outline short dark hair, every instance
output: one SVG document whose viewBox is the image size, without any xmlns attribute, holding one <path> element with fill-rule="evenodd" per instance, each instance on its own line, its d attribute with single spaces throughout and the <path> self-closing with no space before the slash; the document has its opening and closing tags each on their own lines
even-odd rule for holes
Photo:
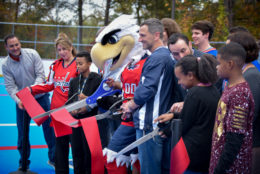
<svg viewBox="0 0 260 174">
<path fill-rule="evenodd" d="M 231 27 L 229 30 L 229 34 L 232 34 L 238 32 L 249 32 L 248 29 L 242 26 L 234 26 L 236 27 Z"/>
<path fill-rule="evenodd" d="M 7 44 L 7 42 L 9 39 L 16 38 L 18 39 L 18 37 L 13 34 L 9 34 L 4 37 L 4 42 L 6 46 Z"/>
<path fill-rule="evenodd" d="M 228 60 L 234 60 L 238 67 L 242 68 L 245 62 L 246 56 L 246 52 L 244 48 L 239 44 L 235 42 L 230 42 L 230 43 L 223 46 L 218 50 L 218 56 L 222 57 L 220 58 L 227 61 Z"/>
<path fill-rule="evenodd" d="M 245 63 L 248 63 L 253 61 L 257 59 L 258 58 L 259 50 L 258 46 L 254 37 L 248 32 L 237 32 L 228 36 L 228 40 L 235 42 L 239 44 L 245 49 L 246 53 L 246 58 Z"/>
<path fill-rule="evenodd" d="M 148 31 L 153 34 L 156 32 L 159 32 L 160 33 L 160 37 L 162 40 L 163 36 L 163 32 L 164 30 L 162 22 L 158 19 L 154 18 L 151 18 L 146 20 L 139 26 L 147 25 L 148 27 Z"/>
<path fill-rule="evenodd" d="M 205 83 L 209 83 L 214 84 L 218 79 L 216 67 L 217 65 L 217 61 L 214 57 L 213 55 L 205 54 L 200 57 L 198 57 L 198 58 L 192 55 L 186 55 L 175 64 L 175 67 L 181 67 L 182 73 L 186 75 L 189 73 L 187 72 L 192 72 L 193 74 L 200 82 Z"/>
<path fill-rule="evenodd" d="M 185 41 L 186 44 L 189 45 L 189 40 L 187 36 L 181 33 L 175 33 L 171 35 L 168 40 L 168 48 L 170 44 L 174 44 L 180 39 L 184 41 Z"/>
<path fill-rule="evenodd" d="M 87 62 L 92 62 L 92 60 L 89 52 L 85 51 L 82 51 L 78 53 L 77 52 L 76 57 L 84 57 L 85 58 Z"/>
<path fill-rule="evenodd" d="M 194 29 L 201 30 L 203 34 L 209 33 L 208 40 L 211 40 L 214 30 L 214 26 L 210 21 L 204 20 L 200 20 L 202 21 L 198 21 L 194 23 L 191 27 L 192 31 Z"/>
<path fill-rule="evenodd" d="M 166 32 L 168 37 L 170 37 L 172 34 L 177 33 L 181 33 L 181 30 L 179 26 L 176 22 L 176 21 L 170 18 L 162 18 L 161 21 Z"/>
</svg>

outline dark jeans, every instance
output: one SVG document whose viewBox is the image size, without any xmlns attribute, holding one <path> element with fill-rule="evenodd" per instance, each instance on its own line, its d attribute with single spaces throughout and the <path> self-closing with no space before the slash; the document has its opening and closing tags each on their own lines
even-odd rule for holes
<svg viewBox="0 0 260 174">
<path fill-rule="evenodd" d="M 55 169 L 55 173 L 58 174 L 69 174 L 69 160 L 68 162 L 69 156 L 69 146 L 71 135 L 64 135 L 66 136 L 57 137 L 56 140 L 56 154 Z"/>
<path fill-rule="evenodd" d="M 50 124 L 51 120 L 49 117 L 42 125 L 44 136 L 46 142 L 48 146 L 48 156 L 50 161 L 53 162 L 54 162 L 55 156 L 55 135 L 52 127 L 50 127 Z M 27 125 L 29 126 L 31 119 L 26 111 L 24 110 L 19 109 L 17 105 L 16 106 L 17 118 L 18 138 L 18 150 L 20 154 L 21 158 L 20 156 L 19 164 L 21 167 L 22 161 L 22 155 L 23 151 L 22 144 L 24 134 L 23 129 L 24 124 L 23 123 L 23 119 L 24 117 L 28 117 L 28 120 Z M 45 95 L 35 100 L 37 100 L 37 101 L 42 107 L 45 111 L 48 111 L 50 109 L 50 105 L 49 94 L 45 94 Z M 29 132 L 29 128 L 28 131 L 28 137 L 27 142 L 28 140 L 27 152 L 27 160 L 28 160 L 27 164 L 31 163 L 30 162 L 28 159 L 29 159 L 30 153 L 31 149 L 30 151 Z"/>
</svg>

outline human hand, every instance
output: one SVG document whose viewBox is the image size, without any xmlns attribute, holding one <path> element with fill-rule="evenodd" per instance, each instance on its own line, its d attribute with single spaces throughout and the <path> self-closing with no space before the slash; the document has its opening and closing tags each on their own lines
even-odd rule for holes
<svg viewBox="0 0 260 174">
<path fill-rule="evenodd" d="M 114 79 L 110 78 L 109 77 L 105 83 L 110 87 L 114 87 L 115 86 L 115 82 Z"/>
<path fill-rule="evenodd" d="M 123 114 L 129 113 L 133 112 L 132 111 L 129 106 L 130 105 L 130 101 L 129 101 L 125 103 L 124 103 L 120 106 L 120 110 L 121 109 Z"/>
<path fill-rule="evenodd" d="M 78 99 L 81 100 L 87 98 L 89 96 L 87 96 L 82 93 L 81 92 L 78 96 Z"/>
<path fill-rule="evenodd" d="M 184 102 L 176 102 L 178 103 L 174 103 L 171 108 L 170 111 L 173 112 L 180 113 L 181 112 L 183 108 Z"/>
<path fill-rule="evenodd" d="M 22 102 L 20 101 L 18 104 L 19 109 L 24 110 L 24 106 Z"/>
<path fill-rule="evenodd" d="M 165 124 L 169 124 L 169 121 L 174 117 L 174 114 L 172 113 L 165 113 L 167 114 L 163 114 L 159 116 L 159 117 L 154 120 L 154 123 L 158 122 L 159 124 L 161 123 Z M 171 130 L 168 128 L 167 128 L 164 130 L 159 132 L 159 134 L 162 138 L 166 138 L 170 136 L 171 136 Z M 168 123 L 166 123 L 167 121 Z"/>
<path fill-rule="evenodd" d="M 165 113 L 167 114 L 163 114 L 159 116 L 159 117 L 154 120 L 154 123 L 158 122 L 159 123 L 163 123 L 171 120 L 174 116 L 174 114 L 172 113 Z"/>
<path fill-rule="evenodd" d="M 74 110 L 69 113 L 72 113 L 70 114 L 74 116 L 78 114 L 78 110 Z"/>
<path fill-rule="evenodd" d="M 83 114 L 87 112 L 87 108 L 85 107 L 81 107 L 83 108 L 78 109 L 78 114 Z"/>
</svg>

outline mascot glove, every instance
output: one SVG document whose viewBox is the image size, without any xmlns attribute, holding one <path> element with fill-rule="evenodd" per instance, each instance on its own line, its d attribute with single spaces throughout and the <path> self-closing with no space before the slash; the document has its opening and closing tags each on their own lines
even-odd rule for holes
<svg viewBox="0 0 260 174">
<path fill-rule="evenodd" d="M 117 152 L 115 152 L 109 149 L 105 148 L 103 151 L 103 156 L 107 156 L 107 163 L 110 163 L 114 161 L 115 159 L 115 155 L 116 157 Z"/>
<path fill-rule="evenodd" d="M 130 156 L 121 155 L 115 159 L 117 160 L 116 161 L 117 167 L 125 165 L 128 167 L 130 163 Z"/>
<path fill-rule="evenodd" d="M 130 154 L 130 159 L 131 157 L 130 162 L 131 160 L 131 165 L 133 165 L 138 159 L 138 154 Z"/>
</svg>

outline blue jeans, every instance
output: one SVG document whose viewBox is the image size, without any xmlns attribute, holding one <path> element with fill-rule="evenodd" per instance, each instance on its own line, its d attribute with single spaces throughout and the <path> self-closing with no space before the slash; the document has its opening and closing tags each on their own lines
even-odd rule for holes
<svg viewBox="0 0 260 174">
<path fill-rule="evenodd" d="M 139 146 L 138 147 L 139 158 L 141 169 L 141 174 L 169 174 L 170 164 L 170 139 L 168 138 L 163 138 L 159 136 L 155 136 L 154 138 L 147 141 Z M 136 131 L 136 138 L 138 139 L 152 131 L 145 131 L 138 129 Z"/>
<path fill-rule="evenodd" d="M 135 141 L 136 139 L 136 130 L 134 127 L 123 125 L 121 124 L 118 128 L 114 133 L 109 143 L 108 148 L 109 149 L 113 151 L 118 152 Z M 129 154 L 137 154 L 138 152 L 137 148 L 135 148 L 125 153 L 124 155 L 129 156 L 131 155 Z"/>
<path fill-rule="evenodd" d="M 51 127 L 50 126 L 51 119 L 49 117 L 42 125 L 44 136 L 46 142 L 48 146 L 48 156 L 50 161 L 53 162 L 55 161 L 55 136 L 53 128 Z M 18 150 L 20 154 L 20 155 L 19 165 L 21 166 L 22 162 L 22 157 L 23 151 L 22 144 L 24 132 L 23 131 L 23 119 L 24 117 L 28 117 L 28 121 L 27 124 L 29 127 L 31 119 L 26 111 L 24 110 L 18 109 L 20 108 L 16 105 L 17 120 L 18 136 Z M 50 110 L 50 105 L 49 94 L 45 94 L 45 95 L 35 100 L 42 106 L 42 108 L 46 111 Z M 27 152 L 27 163 L 29 166 L 30 161 L 28 160 L 30 155 L 30 151 L 29 132 L 29 128 L 28 131 L 28 139 L 25 141 L 28 141 Z"/>
</svg>

